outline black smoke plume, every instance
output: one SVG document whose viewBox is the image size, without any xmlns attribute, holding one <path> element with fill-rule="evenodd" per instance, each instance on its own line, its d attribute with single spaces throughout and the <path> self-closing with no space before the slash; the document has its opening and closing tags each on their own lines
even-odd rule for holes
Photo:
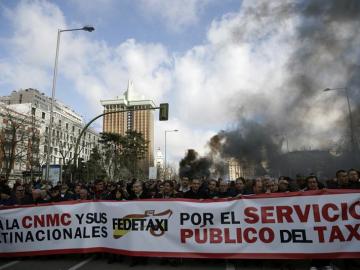
<svg viewBox="0 0 360 270">
<path fill-rule="evenodd" d="M 272 93 L 255 94 L 242 88 L 238 97 L 231 96 L 231 105 L 237 98 L 240 105 L 228 109 L 238 111 L 238 120 L 235 128 L 220 132 L 209 141 L 210 152 L 206 160 L 209 165 L 208 171 L 214 170 L 220 173 L 225 171 L 222 160 L 233 157 L 244 163 L 250 163 L 257 167 L 274 174 L 287 174 L 320 172 L 330 178 L 338 168 L 358 167 L 360 163 L 359 154 L 360 105 L 360 0 L 313 0 L 311 1 L 244 1 L 241 9 L 238 23 L 233 25 L 232 36 L 228 41 L 234 46 L 248 43 L 253 44 L 255 39 L 260 45 L 273 33 L 281 31 L 283 25 L 290 22 L 294 29 L 294 34 L 290 36 L 292 40 L 284 40 L 291 48 L 285 67 L 279 70 L 273 70 L 274 74 L 281 72 L 282 82 L 280 86 L 273 86 Z M 336 109 L 341 115 L 335 125 L 322 128 L 323 122 L 317 118 L 324 119 Z M 354 143 L 351 140 L 349 114 L 345 95 L 348 94 L 352 110 Z M 335 91 L 323 92 L 324 88 L 343 88 Z M 334 106 L 341 101 L 342 107 Z"/>
<path fill-rule="evenodd" d="M 203 157 L 199 157 L 198 153 L 194 150 L 190 148 L 187 152 L 185 157 L 181 160 L 179 165 L 180 165 L 179 173 L 180 177 L 187 177 L 190 179 L 198 178 L 196 179 L 208 178 L 210 175 L 210 168 L 212 164 L 211 160 L 209 158 Z"/>
</svg>

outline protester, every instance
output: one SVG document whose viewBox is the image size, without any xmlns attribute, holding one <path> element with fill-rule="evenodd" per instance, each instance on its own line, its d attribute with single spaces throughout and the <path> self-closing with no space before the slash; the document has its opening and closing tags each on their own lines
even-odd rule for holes
<svg viewBox="0 0 360 270">
<path fill-rule="evenodd" d="M 109 194 L 107 190 L 105 190 L 104 183 L 104 181 L 100 179 L 99 179 L 95 181 L 94 191 L 93 198 L 93 199 L 98 200 L 105 200 L 107 199 Z"/>
<path fill-rule="evenodd" d="M 84 183 L 78 182 L 73 185 L 65 183 L 59 183 L 53 187 L 45 181 L 35 181 L 27 183 L 23 185 L 18 182 L 14 184 L 14 188 L 12 191 L 2 177 L 0 180 L 0 204 L 5 206 L 18 205 L 40 204 L 48 202 L 58 202 L 72 200 L 110 200 L 114 201 L 150 199 L 151 198 L 168 200 L 182 197 L 192 199 L 206 199 L 229 198 L 239 197 L 241 201 L 242 195 L 257 194 L 284 192 L 290 192 L 295 190 L 312 191 L 323 189 L 324 178 L 318 179 L 316 175 L 310 175 L 306 178 L 301 175 L 296 175 L 296 188 L 292 188 L 291 183 L 295 184 L 295 181 L 286 176 L 281 176 L 278 181 L 268 176 L 260 177 L 255 180 L 250 179 L 238 178 L 232 183 L 221 179 L 218 181 L 210 178 L 202 179 L 195 178 L 190 181 L 185 177 L 181 178 L 179 182 L 172 180 L 161 181 L 147 180 L 142 181 L 137 179 L 128 180 L 128 179 L 115 182 L 106 182 L 100 179 L 92 183 Z M 329 188 L 344 189 L 348 188 L 359 189 L 360 185 L 359 172 L 355 169 L 350 169 L 347 171 L 339 169 L 336 173 L 336 178 L 327 182 Z M 332 269 L 328 260 L 313 260 L 311 263 L 311 269 L 326 269 Z M 133 257 L 130 265 L 133 266 L 141 264 L 147 264 L 147 258 L 139 257 Z M 179 261 L 175 259 L 162 259 L 163 264 L 177 265 Z M 111 255 L 107 258 L 109 263 L 122 260 L 122 257 L 115 255 Z M 126 204 L 119 204 L 119 207 Z"/>
<path fill-rule="evenodd" d="M 235 187 L 234 194 L 237 198 L 238 197 L 242 195 L 246 194 L 246 188 L 245 179 L 241 177 L 235 180 Z"/>
<path fill-rule="evenodd" d="M 179 194 L 175 192 L 174 183 L 170 180 L 165 180 L 163 183 L 163 188 L 162 192 L 159 192 L 155 198 L 160 198 L 164 199 L 177 198 Z"/>
<path fill-rule="evenodd" d="M 348 172 L 349 183 L 349 187 L 353 189 L 360 189 L 360 175 L 358 171 L 354 169 L 350 169 Z"/>
<path fill-rule="evenodd" d="M 213 179 L 211 179 L 208 184 L 207 191 L 207 197 L 213 199 L 214 199 L 218 198 L 218 194 L 217 189 L 218 191 L 217 182 L 217 181 Z"/>
<path fill-rule="evenodd" d="M 223 180 L 219 182 L 218 198 L 231 198 L 235 196 L 235 192 L 229 188 L 229 183 Z"/>
<path fill-rule="evenodd" d="M 256 194 L 262 194 L 264 193 L 263 184 L 261 179 L 257 179 L 253 181 L 252 192 L 252 194 L 258 195 Z"/>
<path fill-rule="evenodd" d="M 190 183 L 189 178 L 186 177 L 182 177 L 180 181 L 180 185 L 177 191 L 180 192 L 184 194 L 188 191 L 190 190 Z"/>
<path fill-rule="evenodd" d="M 88 190 L 85 188 L 81 188 L 79 192 L 79 200 L 89 200 L 89 195 L 88 197 L 89 193 Z"/>
<path fill-rule="evenodd" d="M 270 180 L 265 183 L 267 184 L 264 184 L 265 188 L 265 193 L 270 194 L 270 193 L 274 193 L 278 192 L 278 186 L 277 181 L 276 183 L 274 179 L 270 179 Z"/>
<path fill-rule="evenodd" d="M 73 197 L 74 200 L 80 199 L 80 191 L 82 187 L 81 184 L 77 183 L 78 184 L 75 184 L 74 188 L 74 192 L 72 197 Z"/>
<path fill-rule="evenodd" d="M 32 203 L 35 204 L 39 204 L 46 203 L 45 196 L 46 193 L 42 193 L 42 190 L 40 189 L 34 189 L 32 192 Z"/>
<path fill-rule="evenodd" d="M 29 205 L 33 203 L 31 196 L 25 193 L 25 188 L 23 185 L 19 185 L 15 187 L 15 193 L 11 195 L 9 199 L 5 201 L 4 205 Z"/>
<path fill-rule="evenodd" d="M 288 180 L 284 178 L 285 179 L 280 179 L 278 182 L 278 192 L 289 192 L 290 190 L 289 186 L 289 182 Z"/>
<path fill-rule="evenodd" d="M 112 190 L 108 197 L 109 200 L 120 201 L 125 200 L 125 198 L 123 194 L 123 192 L 121 188 L 117 188 L 113 190 Z"/>
<path fill-rule="evenodd" d="M 62 198 L 60 192 L 59 186 L 57 186 L 53 187 L 50 191 L 50 201 L 53 202 L 58 202 L 62 201 Z"/>
<path fill-rule="evenodd" d="M 184 194 L 184 198 L 195 199 L 204 199 L 208 198 L 207 194 L 200 189 L 201 183 L 199 179 L 192 179 L 191 182 L 190 186 L 190 190 L 189 190 Z"/>
</svg>

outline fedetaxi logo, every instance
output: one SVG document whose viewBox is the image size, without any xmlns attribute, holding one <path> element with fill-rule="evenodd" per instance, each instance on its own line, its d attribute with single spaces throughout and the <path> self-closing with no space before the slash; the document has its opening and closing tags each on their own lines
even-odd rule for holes
<svg viewBox="0 0 360 270">
<path fill-rule="evenodd" d="M 155 213 L 155 210 L 147 210 L 142 214 L 133 214 L 127 215 L 121 218 L 113 219 L 113 237 L 116 239 L 120 238 L 124 236 L 128 233 L 134 231 L 149 231 L 152 236 L 158 237 L 162 236 L 168 229 L 168 220 L 171 216 L 173 212 L 169 209 L 159 213 Z"/>
</svg>

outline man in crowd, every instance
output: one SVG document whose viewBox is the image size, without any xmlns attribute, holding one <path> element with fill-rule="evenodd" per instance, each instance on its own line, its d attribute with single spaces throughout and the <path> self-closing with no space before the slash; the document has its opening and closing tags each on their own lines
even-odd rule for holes
<svg viewBox="0 0 360 270">
<path fill-rule="evenodd" d="M 235 193 L 234 195 L 238 197 L 247 193 L 246 190 L 245 179 L 241 177 L 235 180 Z"/>
<path fill-rule="evenodd" d="M 344 170 L 338 170 L 336 173 L 336 177 L 335 181 L 329 181 L 327 187 L 330 189 L 349 189 L 350 187 L 350 185 L 348 175 L 346 171 Z"/>
<path fill-rule="evenodd" d="M 257 195 L 259 194 L 263 194 L 264 193 L 263 184 L 261 179 L 257 179 L 253 182 L 252 193 L 252 194 Z"/>
<path fill-rule="evenodd" d="M 99 179 L 95 181 L 95 187 L 93 197 L 93 199 L 100 200 L 106 200 L 108 196 L 108 192 L 105 189 L 105 185 L 103 180 Z"/>
<path fill-rule="evenodd" d="M 135 180 L 132 185 L 132 191 L 133 191 L 129 198 L 129 200 L 134 200 L 147 199 L 151 197 L 146 193 L 145 194 L 143 182 L 139 180 Z M 130 266 L 131 267 L 138 265 L 146 265 L 148 262 L 148 258 L 146 257 L 132 257 L 131 261 Z"/>
<path fill-rule="evenodd" d="M 171 180 L 165 180 L 163 183 L 163 187 L 162 192 L 158 192 L 155 197 L 156 198 L 167 199 L 179 197 L 177 195 L 177 193 L 175 193 L 174 184 Z"/>
<path fill-rule="evenodd" d="M 311 175 L 306 178 L 306 182 L 307 186 L 306 185 L 305 191 L 314 190 L 318 190 L 320 189 L 319 184 L 319 182 L 316 176 L 312 175 Z"/>
<path fill-rule="evenodd" d="M 207 194 L 200 189 L 201 184 L 200 180 L 195 178 L 191 180 L 190 188 L 191 189 L 184 193 L 184 198 L 195 199 L 204 199 L 208 198 Z"/>
<path fill-rule="evenodd" d="M 32 199 L 29 195 L 25 193 L 25 188 L 23 185 L 19 185 L 15 187 L 15 194 L 14 194 L 3 204 L 8 205 L 28 205 L 33 203 Z"/>
<path fill-rule="evenodd" d="M 359 173 L 358 171 L 354 169 L 350 169 L 348 172 L 349 184 L 350 188 L 355 189 L 360 189 L 360 184 Z"/>
<path fill-rule="evenodd" d="M 184 194 L 191 189 L 190 188 L 189 182 L 190 184 L 189 178 L 185 177 L 182 177 L 180 181 L 180 185 L 178 189 L 178 192 L 180 192 Z"/>
<path fill-rule="evenodd" d="M 132 191 L 134 191 L 130 195 L 128 199 L 130 200 L 143 199 L 147 199 L 152 198 L 144 191 L 144 187 L 143 182 L 139 181 L 141 180 L 137 180 L 133 183 L 132 187 Z"/>
<path fill-rule="evenodd" d="M 218 197 L 221 198 L 230 198 L 235 196 L 235 193 L 231 190 L 230 190 L 228 182 L 227 182 L 223 180 L 219 182 L 219 186 Z"/>
<path fill-rule="evenodd" d="M 88 191 L 86 188 L 81 188 L 79 192 L 79 199 L 82 200 L 89 200 Z"/>
<path fill-rule="evenodd" d="M 290 191 L 289 187 L 289 183 L 287 179 L 280 179 L 278 182 L 278 192 L 288 192 Z"/>
<path fill-rule="evenodd" d="M 207 191 L 207 197 L 213 199 L 214 199 L 218 198 L 217 185 L 217 181 L 213 179 L 209 180 Z"/>
</svg>

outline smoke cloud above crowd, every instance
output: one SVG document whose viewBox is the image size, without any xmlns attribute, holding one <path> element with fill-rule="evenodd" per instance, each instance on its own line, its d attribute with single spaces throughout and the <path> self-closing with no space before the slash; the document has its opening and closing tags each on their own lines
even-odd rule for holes
<svg viewBox="0 0 360 270">
<path fill-rule="evenodd" d="M 351 164 L 352 152 L 358 145 L 360 69 L 359 67 L 360 49 L 358 45 L 360 41 L 360 3 L 356 1 L 325 1 L 320 0 L 303 2 L 285 1 L 252 1 L 245 2 L 240 13 L 228 20 L 227 34 L 221 36 L 221 46 L 241 48 L 250 44 L 255 56 L 260 57 L 259 52 L 263 53 L 263 59 L 252 59 L 255 66 L 259 66 L 259 74 L 266 76 L 261 78 L 254 73 L 253 83 L 246 84 L 242 83 L 242 88 L 222 105 L 229 108 L 229 113 L 235 111 L 234 124 L 226 130 L 222 130 L 210 140 L 208 159 L 217 164 L 225 158 L 233 157 L 242 162 L 255 164 L 264 168 L 281 171 L 282 154 L 289 152 L 297 152 L 301 156 L 300 151 L 308 150 L 326 151 L 341 156 Z M 349 115 L 346 97 L 348 93 L 353 116 L 354 143 L 351 142 Z M 214 41 L 217 36 L 214 29 L 223 27 L 221 23 L 210 32 L 209 38 Z M 341 88 L 337 90 L 324 92 L 326 88 Z M 258 62 L 265 65 L 266 73 Z M 265 46 L 274 51 L 269 52 Z"/>
</svg>

